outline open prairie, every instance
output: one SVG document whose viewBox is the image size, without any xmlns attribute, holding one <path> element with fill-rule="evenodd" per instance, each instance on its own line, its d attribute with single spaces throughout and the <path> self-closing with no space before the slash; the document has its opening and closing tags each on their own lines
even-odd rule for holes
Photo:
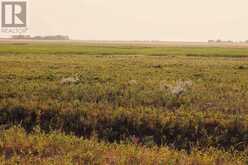
<svg viewBox="0 0 248 165">
<path fill-rule="evenodd" d="M 248 47 L 244 45 L 173 44 L 123 43 L 37 42 L 1 42 L 0 50 L 0 162 L 4 164 L 154 164 L 214 164 L 218 165 L 227 164 L 248 164 Z"/>
</svg>

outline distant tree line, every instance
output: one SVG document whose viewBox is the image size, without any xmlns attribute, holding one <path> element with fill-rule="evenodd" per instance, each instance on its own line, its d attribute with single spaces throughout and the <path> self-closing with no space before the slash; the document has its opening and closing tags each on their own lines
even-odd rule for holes
<svg viewBox="0 0 248 165">
<path fill-rule="evenodd" d="M 63 35 L 59 35 L 43 36 L 33 36 L 33 37 L 29 35 L 14 35 L 10 38 L 15 39 L 23 39 L 38 40 L 70 40 L 69 36 Z"/>
<path fill-rule="evenodd" d="M 208 40 L 208 43 L 248 43 L 248 40 L 244 41 L 237 41 L 227 40 L 223 40 L 217 39 L 219 40 Z"/>
</svg>

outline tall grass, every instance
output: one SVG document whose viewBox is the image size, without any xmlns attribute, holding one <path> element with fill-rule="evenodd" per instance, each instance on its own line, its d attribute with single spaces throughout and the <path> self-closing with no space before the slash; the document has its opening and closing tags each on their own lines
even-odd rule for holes
<svg viewBox="0 0 248 165">
<path fill-rule="evenodd" d="M 248 61 L 244 56 L 248 54 L 248 49 L 244 48 L 157 47 L 123 46 L 104 46 L 73 44 L 66 43 L 54 44 L 43 43 L 11 44 L 0 44 L 0 130 L 12 129 L 0 135 L 4 140 L 0 142 L 1 162 L 41 162 L 46 163 L 64 161 L 69 163 L 74 162 L 93 163 L 98 164 L 102 161 L 108 164 L 109 159 L 122 164 L 157 164 L 166 162 L 170 164 L 235 164 L 242 164 L 246 160 L 245 156 L 247 151 L 248 139 L 248 83 Z M 75 143 L 94 147 L 79 149 L 74 154 L 70 146 L 71 142 L 75 146 Z M 100 143 L 90 140 L 82 140 L 92 138 L 105 142 Z M 38 128 L 42 133 L 37 135 L 32 132 Z M 12 128 L 17 125 L 25 129 L 26 133 L 21 129 Z M 43 144 L 52 145 L 47 151 Z M 50 152 L 55 153 L 56 157 L 50 157 Z M 104 158 L 110 154 L 115 158 Z M 57 143 L 55 139 L 61 139 L 61 143 Z M 16 137 L 20 137 L 20 141 L 15 141 Z M 25 138 L 29 139 L 26 143 L 23 139 Z M 128 152 L 134 151 L 133 155 Z M 106 153 L 109 149 L 111 153 Z M 67 150 L 70 154 L 66 155 Z"/>
</svg>

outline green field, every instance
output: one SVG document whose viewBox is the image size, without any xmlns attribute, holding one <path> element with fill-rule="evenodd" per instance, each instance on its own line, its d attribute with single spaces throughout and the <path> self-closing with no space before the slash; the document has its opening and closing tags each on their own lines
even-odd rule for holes
<svg viewBox="0 0 248 165">
<path fill-rule="evenodd" d="M 180 47 L 180 45 L 171 47 L 136 45 L 108 45 L 73 43 L 46 43 L 16 42 L 16 43 L 0 43 L 0 163 L 5 164 L 159 164 L 177 165 L 183 164 L 214 164 L 218 165 L 231 164 L 248 164 L 248 48 L 214 47 Z"/>
</svg>

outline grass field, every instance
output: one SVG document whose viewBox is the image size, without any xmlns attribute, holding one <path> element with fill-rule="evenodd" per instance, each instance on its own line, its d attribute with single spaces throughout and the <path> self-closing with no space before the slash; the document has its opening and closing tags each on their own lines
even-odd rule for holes
<svg viewBox="0 0 248 165">
<path fill-rule="evenodd" d="M 248 48 L 222 47 L 180 47 L 180 45 L 168 47 L 137 45 L 109 45 L 70 43 L 50 43 L 12 42 L 14 43 L 0 43 L 0 162 L 4 164 L 146 164 L 214 164 L 218 165 L 231 164 L 248 164 Z"/>
</svg>

